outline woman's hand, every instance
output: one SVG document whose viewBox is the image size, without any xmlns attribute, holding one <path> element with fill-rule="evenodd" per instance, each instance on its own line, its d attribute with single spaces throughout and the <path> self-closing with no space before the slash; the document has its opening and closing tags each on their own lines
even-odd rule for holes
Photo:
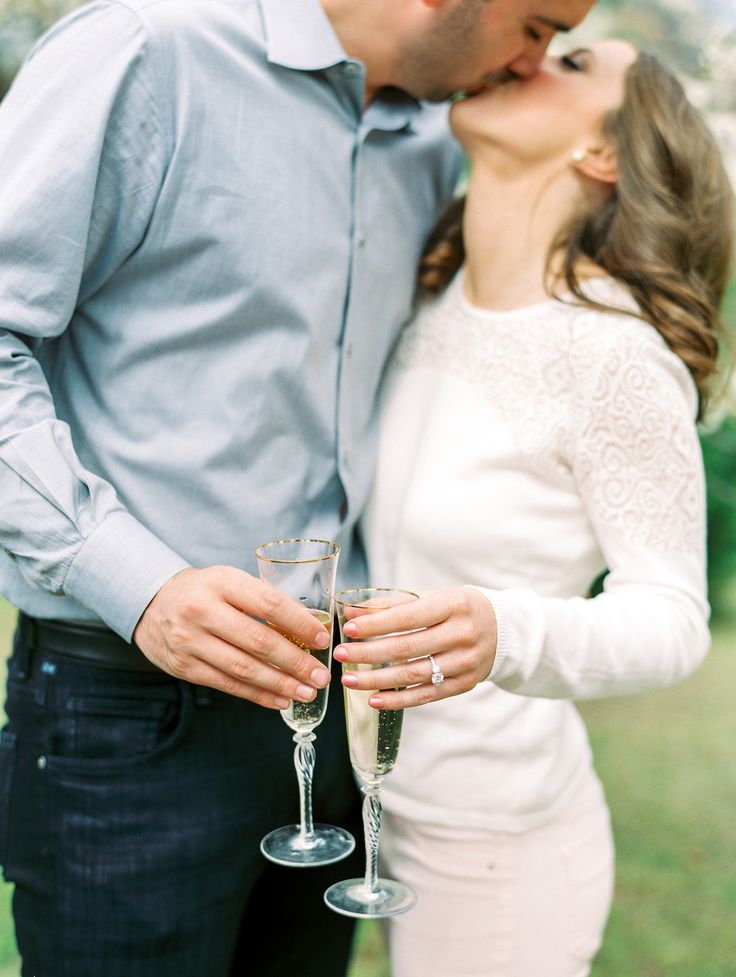
<svg viewBox="0 0 736 977">
<path fill-rule="evenodd" d="M 438 591 L 426 597 L 357 618 L 344 626 L 344 643 L 335 649 L 334 656 L 339 662 L 379 664 L 387 662 L 396 663 L 381 669 L 343 672 L 342 684 L 350 689 L 377 690 L 369 704 L 378 709 L 395 709 L 408 708 L 466 692 L 488 676 L 494 663 L 497 643 L 496 617 L 490 601 L 477 590 L 466 586 Z M 427 655 L 431 655 L 445 680 L 432 683 L 432 665 Z"/>
</svg>

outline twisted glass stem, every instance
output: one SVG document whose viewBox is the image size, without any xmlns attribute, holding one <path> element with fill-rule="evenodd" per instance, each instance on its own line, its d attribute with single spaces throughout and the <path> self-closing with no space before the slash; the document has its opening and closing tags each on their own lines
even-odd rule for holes
<svg viewBox="0 0 736 977">
<path fill-rule="evenodd" d="M 364 795 L 362 811 L 366 853 L 366 865 L 364 886 L 367 897 L 377 897 L 379 893 L 378 874 L 378 858 L 381 827 L 382 808 L 380 796 L 381 780 L 377 778 L 363 782 L 362 788 Z"/>
<path fill-rule="evenodd" d="M 297 843 L 299 847 L 308 848 L 315 844 L 316 840 L 314 833 L 312 810 L 312 790 L 313 774 L 316 756 L 313 742 L 316 738 L 314 732 L 296 732 L 293 738 L 295 743 L 294 762 L 298 780 L 300 804 L 300 817 L 299 838 Z"/>
</svg>

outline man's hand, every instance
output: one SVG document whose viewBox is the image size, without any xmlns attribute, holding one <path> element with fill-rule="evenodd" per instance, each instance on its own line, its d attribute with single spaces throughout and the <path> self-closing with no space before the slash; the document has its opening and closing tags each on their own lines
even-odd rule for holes
<svg viewBox="0 0 736 977">
<path fill-rule="evenodd" d="M 174 677 L 209 687 L 276 709 L 286 709 L 290 700 L 309 701 L 330 682 L 330 672 L 309 654 L 279 633 L 288 634 L 308 648 L 323 649 L 329 645 L 330 633 L 309 612 L 268 584 L 243 571 L 230 567 L 221 566 L 202 569 L 184 569 L 165 583 L 143 613 L 133 634 L 133 640 L 150 661 Z"/>
<path fill-rule="evenodd" d="M 356 617 L 342 628 L 347 642 L 335 649 L 334 658 L 344 663 L 395 664 L 376 670 L 345 670 L 341 682 L 346 688 L 377 692 L 368 701 L 376 709 L 394 710 L 412 707 L 467 692 L 489 676 L 494 663 L 497 645 L 497 630 L 495 613 L 489 600 L 478 591 L 468 587 L 461 587 L 436 592 L 428 596 L 387 609 Z M 427 655 L 432 655 L 444 678 L 436 685 L 432 680 L 432 665 Z"/>
</svg>

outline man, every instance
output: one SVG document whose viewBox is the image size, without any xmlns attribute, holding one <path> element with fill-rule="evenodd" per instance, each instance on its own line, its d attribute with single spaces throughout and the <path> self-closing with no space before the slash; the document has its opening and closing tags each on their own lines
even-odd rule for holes
<svg viewBox="0 0 736 977">
<path fill-rule="evenodd" d="M 16 885 L 14 911 L 24 977 L 201 977 L 344 974 L 351 926 L 322 907 L 321 890 L 350 869 L 291 871 L 268 865 L 257 851 L 263 833 L 295 818 L 296 796 L 288 733 L 275 710 L 328 684 L 329 673 L 262 620 L 315 649 L 328 639 L 310 615 L 252 577 L 254 547 L 264 540 L 297 535 L 339 540 L 343 583 L 363 582 L 361 555 L 352 538 L 371 475 L 375 393 L 388 351 L 411 307 L 415 266 L 425 238 L 452 191 L 459 161 L 446 133 L 444 108 L 422 102 L 533 73 L 553 34 L 581 21 L 593 0 L 101 0 L 63 20 L 39 43 L 0 110 L 0 591 L 22 611 L 10 669 L 7 728 L 0 743 L 4 872 Z M 356 804 L 335 697 L 319 733 L 315 810 L 318 820 L 354 824 Z"/>
</svg>

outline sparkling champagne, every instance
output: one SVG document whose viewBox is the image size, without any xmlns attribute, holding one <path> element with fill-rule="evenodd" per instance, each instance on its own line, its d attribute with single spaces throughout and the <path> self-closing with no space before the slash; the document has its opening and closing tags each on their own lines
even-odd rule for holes
<svg viewBox="0 0 736 977">
<path fill-rule="evenodd" d="M 296 732 L 302 730 L 310 730 L 318 725 L 323 720 L 327 706 L 329 686 L 323 689 L 318 689 L 316 697 L 311 701 L 306 703 L 292 700 L 287 708 L 281 711 L 281 716 L 289 727 Z M 333 619 L 327 611 L 308 608 L 306 609 L 323 624 L 330 634 L 330 642 L 326 649 L 317 650 L 309 648 L 293 635 L 284 635 L 301 649 L 309 653 L 321 664 L 329 669 L 331 662 L 332 629 Z"/>
<path fill-rule="evenodd" d="M 391 771 L 395 765 L 399 747 L 403 716 L 403 710 L 377 710 L 369 705 L 369 700 L 375 692 L 344 688 L 346 720 L 351 763 L 358 773 L 367 777 L 381 776 Z M 344 665 L 345 670 L 371 670 L 371 666 L 363 664 Z"/>
</svg>

